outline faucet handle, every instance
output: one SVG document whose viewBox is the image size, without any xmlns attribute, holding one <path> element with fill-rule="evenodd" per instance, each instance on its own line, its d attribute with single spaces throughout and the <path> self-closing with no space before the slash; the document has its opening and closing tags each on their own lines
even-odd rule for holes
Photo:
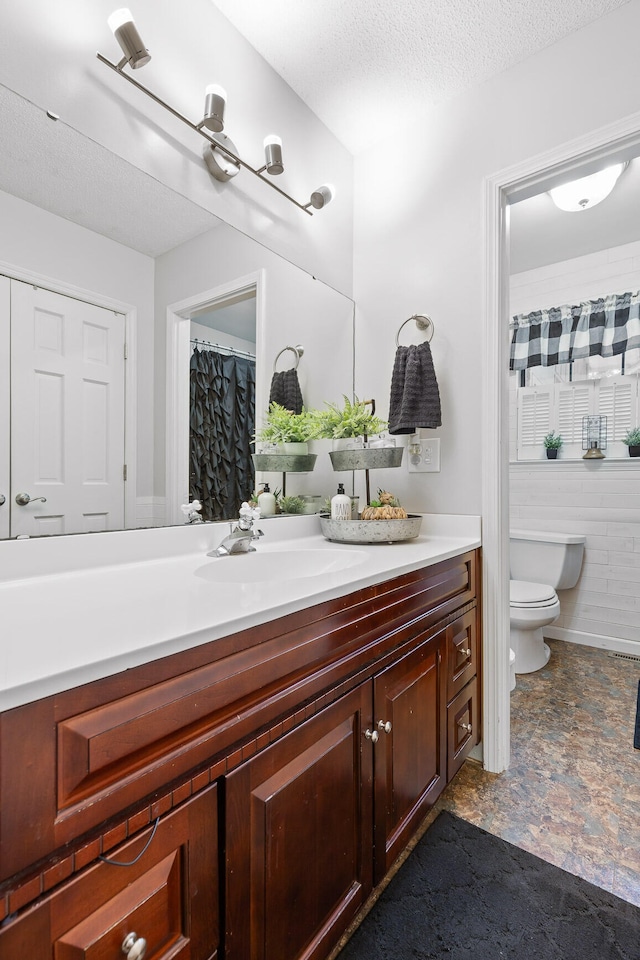
<svg viewBox="0 0 640 960">
<path fill-rule="evenodd" d="M 260 512 L 259 508 L 252 508 L 247 502 L 243 502 L 239 511 L 239 525 L 241 529 L 246 530 L 252 529 L 254 520 L 260 519 Z"/>
</svg>

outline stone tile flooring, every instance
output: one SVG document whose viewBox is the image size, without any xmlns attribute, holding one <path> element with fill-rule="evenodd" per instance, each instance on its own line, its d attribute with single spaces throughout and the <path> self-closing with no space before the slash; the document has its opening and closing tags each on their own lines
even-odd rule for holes
<svg viewBox="0 0 640 960">
<path fill-rule="evenodd" d="M 444 808 L 498 836 L 633 903 L 640 905 L 640 751 L 632 748 L 640 663 L 609 657 L 605 651 L 558 641 L 548 641 L 552 654 L 547 666 L 536 673 L 518 676 L 516 689 L 511 694 L 511 766 L 504 775 L 487 774 L 478 763 L 468 760 L 440 798 L 433 813 Z"/>
</svg>

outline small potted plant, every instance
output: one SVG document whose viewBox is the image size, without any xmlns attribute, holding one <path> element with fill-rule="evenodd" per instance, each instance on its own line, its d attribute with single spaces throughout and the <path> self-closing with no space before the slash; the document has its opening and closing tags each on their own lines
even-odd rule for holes
<svg viewBox="0 0 640 960">
<path fill-rule="evenodd" d="M 543 442 L 546 452 L 547 459 L 556 459 L 559 450 L 563 443 L 563 440 L 561 436 L 552 431 L 544 437 Z"/>
<path fill-rule="evenodd" d="M 256 441 L 264 443 L 275 444 L 280 448 L 280 452 L 292 455 L 308 455 L 308 441 L 317 435 L 319 427 L 316 412 L 303 410 L 301 414 L 296 414 L 275 402 L 270 405 L 261 428 L 256 434 Z"/>
<path fill-rule="evenodd" d="M 622 442 L 629 447 L 628 448 L 629 456 L 634 457 L 640 456 L 640 427 L 636 426 L 636 427 L 629 429 Z"/>
<path fill-rule="evenodd" d="M 357 438 L 375 436 L 387 429 L 387 422 L 375 416 L 373 410 L 369 409 L 369 403 L 360 400 L 356 397 L 352 403 L 344 394 L 342 407 L 334 403 L 326 403 L 327 410 L 313 412 L 317 426 L 317 438 L 329 438 L 334 441 L 345 441 L 335 445 L 337 448 L 346 446 L 346 441 L 353 441 Z"/>
</svg>

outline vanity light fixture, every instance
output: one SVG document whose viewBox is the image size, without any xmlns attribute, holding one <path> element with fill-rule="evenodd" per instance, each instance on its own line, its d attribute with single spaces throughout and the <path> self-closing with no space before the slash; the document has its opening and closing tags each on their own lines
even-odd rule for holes
<svg viewBox="0 0 640 960">
<path fill-rule="evenodd" d="M 127 62 L 132 69 L 140 68 L 150 62 L 151 56 L 146 48 L 138 31 L 132 16 L 128 8 L 122 8 L 113 12 L 108 19 L 108 23 L 124 54 L 124 58 L 118 66 L 122 66 Z"/>
<path fill-rule="evenodd" d="M 224 129 L 224 114 L 227 96 L 226 91 L 219 84 L 211 84 L 206 87 L 205 94 L 205 106 L 203 118 L 199 126 L 204 127 L 208 130 L 215 133 L 221 133 Z"/>
<path fill-rule="evenodd" d="M 240 169 L 246 169 L 279 193 L 308 215 L 313 215 L 311 207 L 316 210 L 323 209 L 334 197 L 334 188 L 324 184 L 312 192 L 309 202 L 305 204 L 300 203 L 275 184 L 271 178 L 283 172 L 282 142 L 279 136 L 271 134 L 264 139 L 265 165 L 255 168 L 240 158 L 236 147 L 231 139 L 223 133 L 226 98 L 226 91 L 216 83 L 206 86 L 204 114 L 201 121 L 195 124 L 123 70 L 128 64 L 133 70 L 143 66 L 152 58 L 144 45 L 129 9 L 123 8 L 116 11 L 108 18 L 108 22 L 124 54 L 119 63 L 114 63 L 98 52 L 96 57 L 103 63 L 206 140 L 203 149 L 203 157 L 211 175 L 220 182 L 225 182 L 236 176 Z"/>
<path fill-rule="evenodd" d="M 333 185 L 327 184 L 319 187 L 311 194 L 310 200 L 305 206 L 305 210 L 311 206 L 315 209 L 321 209 L 330 203 L 336 193 Z"/>
<path fill-rule="evenodd" d="M 556 206 L 561 210 L 569 212 L 576 212 L 590 208 L 604 200 L 612 191 L 619 177 L 628 164 L 623 162 L 608 167 L 591 175 L 570 182 L 551 189 L 549 193 Z"/>
<path fill-rule="evenodd" d="M 265 165 L 257 171 L 260 173 L 265 171 L 271 175 L 280 175 L 284 170 L 282 154 L 282 141 L 280 137 L 274 134 L 270 134 L 264 139 L 265 161 Z"/>
</svg>

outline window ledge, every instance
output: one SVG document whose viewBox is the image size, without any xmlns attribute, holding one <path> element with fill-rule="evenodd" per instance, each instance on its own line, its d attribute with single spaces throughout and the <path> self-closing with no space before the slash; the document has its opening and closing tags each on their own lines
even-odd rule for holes
<svg viewBox="0 0 640 960">
<path fill-rule="evenodd" d="M 602 459 L 593 459 L 585 460 L 581 457 L 574 459 L 561 459 L 551 460 L 550 459 L 509 461 L 509 471 L 515 473 L 523 473 L 535 470 L 574 471 L 578 470 L 593 473 L 603 469 L 607 471 L 616 470 L 628 471 L 633 470 L 640 470 L 640 457 L 615 458 L 606 456 Z"/>
</svg>

